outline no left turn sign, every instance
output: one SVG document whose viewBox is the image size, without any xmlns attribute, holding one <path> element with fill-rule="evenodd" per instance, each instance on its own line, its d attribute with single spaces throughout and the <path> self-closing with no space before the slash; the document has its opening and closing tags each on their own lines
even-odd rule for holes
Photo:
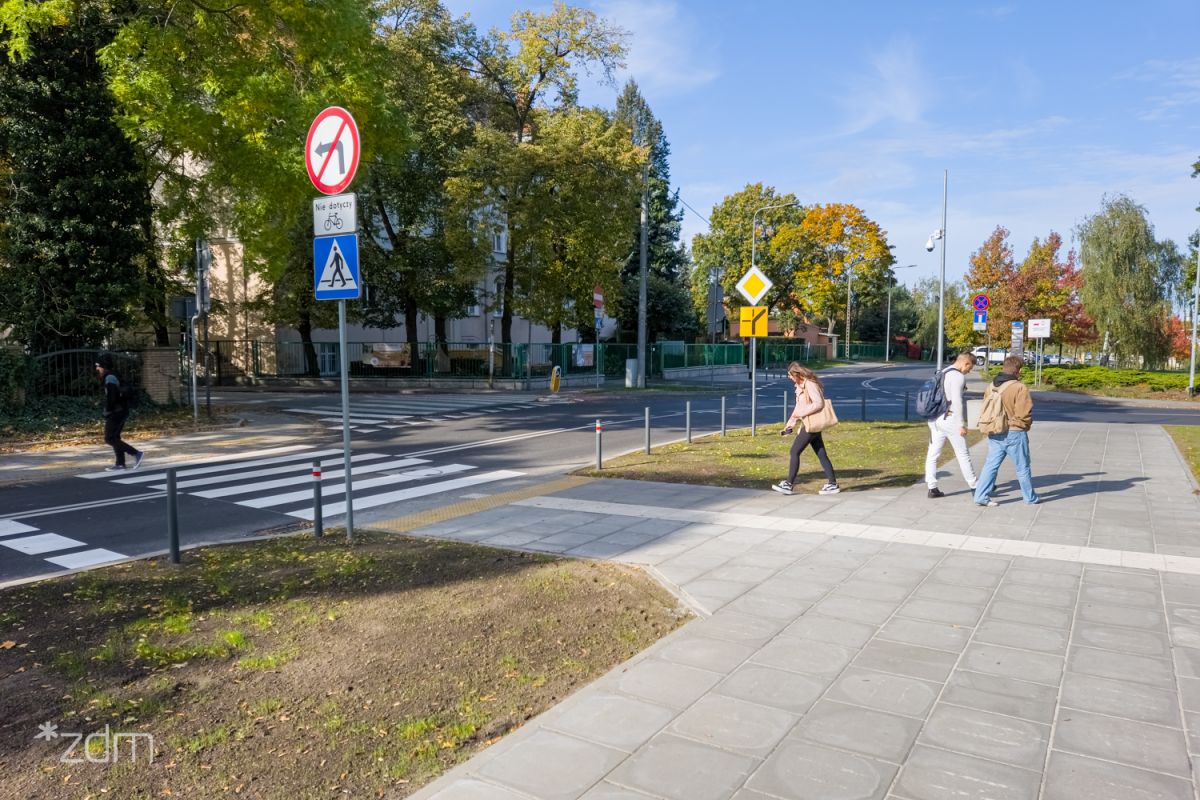
<svg viewBox="0 0 1200 800">
<path fill-rule="evenodd" d="M 359 162 L 360 152 L 359 132 L 353 117 L 346 109 L 337 106 L 327 108 L 318 114 L 310 127 L 305 144 L 305 159 L 308 175 L 316 189 L 326 195 L 338 194 L 348 186 L 354 177 Z"/>
</svg>

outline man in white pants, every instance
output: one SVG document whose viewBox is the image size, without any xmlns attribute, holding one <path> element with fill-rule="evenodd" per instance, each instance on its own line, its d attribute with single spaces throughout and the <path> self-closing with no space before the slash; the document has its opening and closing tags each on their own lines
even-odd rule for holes
<svg viewBox="0 0 1200 800">
<path fill-rule="evenodd" d="M 949 407 L 945 415 L 928 421 L 931 438 L 926 458 L 925 475 L 929 498 L 941 498 L 945 494 L 938 488 L 937 473 L 937 463 L 945 442 L 949 441 L 955 453 L 961 472 L 969 487 L 974 490 L 977 480 L 965 438 L 967 431 L 965 392 L 965 376 L 974 366 L 974 356 L 969 352 L 963 352 L 958 355 L 953 365 L 944 372 L 943 383 L 944 393 L 949 402 Z"/>
</svg>

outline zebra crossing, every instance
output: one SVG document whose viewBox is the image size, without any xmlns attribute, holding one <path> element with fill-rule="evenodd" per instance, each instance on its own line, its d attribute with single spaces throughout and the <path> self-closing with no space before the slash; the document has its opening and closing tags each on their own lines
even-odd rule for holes
<svg viewBox="0 0 1200 800">
<path fill-rule="evenodd" d="M 323 511 L 326 518 L 346 513 L 344 462 L 341 449 L 319 449 L 309 446 L 291 446 L 244 454 L 240 459 L 216 459 L 144 468 L 135 473 L 95 472 L 75 476 L 157 491 L 166 490 L 166 470 L 170 465 L 176 468 L 176 487 L 179 492 L 206 499 L 225 501 L 248 508 L 269 510 L 306 520 L 313 520 L 313 463 L 319 460 Z M 525 474 L 514 470 L 479 471 L 476 465 L 461 463 L 434 464 L 429 458 L 365 452 L 351 455 L 351 478 L 354 510 L 367 509 L 398 502 L 516 478 Z"/>
<path fill-rule="evenodd" d="M 91 547 L 84 542 L 13 520 L 0 520 L 0 548 L 7 548 L 28 556 L 39 557 L 43 560 L 63 569 L 76 569 L 126 559 L 126 555 L 104 548 Z"/>
<path fill-rule="evenodd" d="M 536 399 L 527 395 L 513 394 L 459 394 L 455 395 L 425 395 L 390 398 L 371 398 L 351 399 L 350 430 L 367 433 L 475 417 L 481 414 L 493 414 L 524 409 L 536 404 Z M 340 402 L 306 407 L 290 407 L 282 409 L 288 413 L 316 416 L 332 430 L 341 431 L 343 422 Z"/>
</svg>

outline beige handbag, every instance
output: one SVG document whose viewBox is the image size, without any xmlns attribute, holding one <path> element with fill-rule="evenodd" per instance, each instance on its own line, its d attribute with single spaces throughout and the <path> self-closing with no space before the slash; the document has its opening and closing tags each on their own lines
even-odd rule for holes
<svg viewBox="0 0 1200 800">
<path fill-rule="evenodd" d="M 823 409 L 801 418 L 805 430 L 809 433 L 818 433 L 836 425 L 838 420 L 831 401 L 823 398 Z M 808 394 L 809 390 L 806 384 L 804 393 Z"/>
</svg>

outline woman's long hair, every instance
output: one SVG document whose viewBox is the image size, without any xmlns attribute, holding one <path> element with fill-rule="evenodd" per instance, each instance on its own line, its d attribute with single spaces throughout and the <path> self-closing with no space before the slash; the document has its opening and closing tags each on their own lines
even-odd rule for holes
<svg viewBox="0 0 1200 800">
<path fill-rule="evenodd" d="M 812 381 L 823 391 L 823 383 L 815 372 L 809 368 L 795 361 L 790 363 L 788 369 L 789 375 L 798 375 L 805 381 Z"/>
</svg>

